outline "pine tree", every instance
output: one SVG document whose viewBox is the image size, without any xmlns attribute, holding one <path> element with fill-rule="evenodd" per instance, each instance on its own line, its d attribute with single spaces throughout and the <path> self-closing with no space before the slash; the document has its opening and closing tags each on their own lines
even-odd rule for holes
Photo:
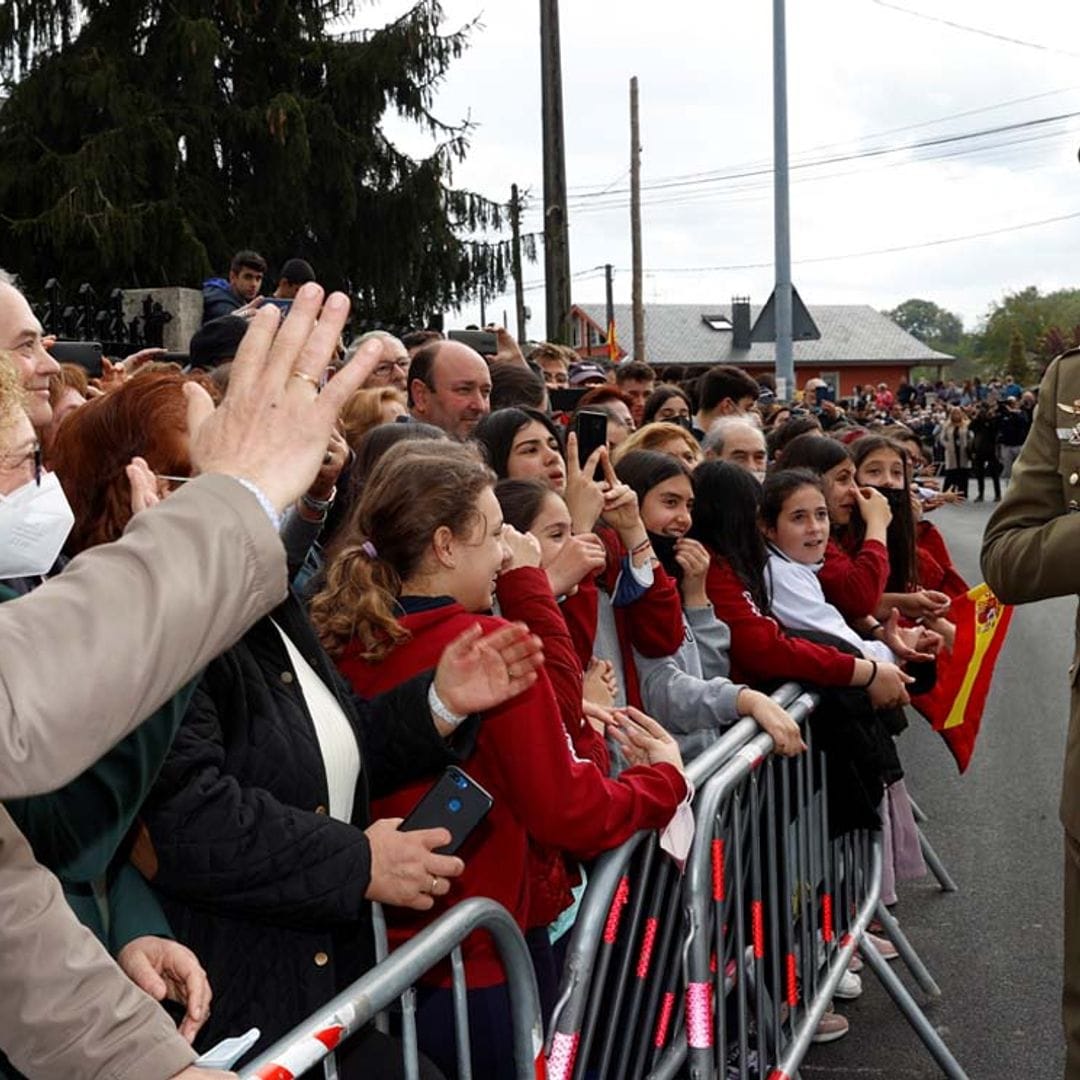
<svg viewBox="0 0 1080 1080">
<path fill-rule="evenodd" d="M 234 250 L 255 248 L 276 268 L 291 255 L 309 258 L 324 285 L 349 289 L 362 316 L 417 324 L 430 312 L 458 305 L 479 291 L 501 292 L 509 264 L 507 244 L 469 237 L 502 227 L 503 206 L 452 186 L 452 167 L 467 151 L 468 126 L 445 125 L 432 112 L 434 91 L 453 60 L 462 54 L 470 29 L 443 35 L 439 0 L 418 0 L 408 13 L 381 30 L 342 37 L 330 29 L 356 7 L 354 0 L 11 0 L 0 6 L 0 63 L 10 94 L 0 108 L 0 260 L 33 287 L 52 277 L 108 286 L 196 285 L 212 272 L 223 273 Z M 379 126 L 387 109 L 395 109 L 433 134 L 438 148 L 424 160 L 413 160 L 393 146 Z"/>
</svg>

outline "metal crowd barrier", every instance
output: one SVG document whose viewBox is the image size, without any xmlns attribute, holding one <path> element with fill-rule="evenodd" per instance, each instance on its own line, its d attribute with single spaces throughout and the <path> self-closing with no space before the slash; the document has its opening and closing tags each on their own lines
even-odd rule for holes
<svg viewBox="0 0 1080 1080">
<path fill-rule="evenodd" d="M 808 751 L 794 759 L 772 758 L 772 740 L 749 720 L 738 723 L 687 768 L 695 787 L 696 838 L 683 875 L 657 848 L 655 837 L 642 833 L 597 861 L 575 924 L 548 1041 L 548 1076 L 555 1080 L 647 1077 L 656 1080 L 687 1073 L 690 1077 L 786 1080 L 794 1075 L 856 947 L 948 1077 L 963 1080 L 966 1076 L 910 995 L 863 934 L 875 913 L 924 992 L 936 997 L 940 991 L 880 900 L 881 852 L 879 835 L 861 831 L 830 840 L 824 763 L 805 727 Z M 789 683 L 773 696 L 801 723 L 812 712 L 817 699 Z"/>
<path fill-rule="evenodd" d="M 350 1035 L 375 1019 L 376 1015 L 400 998 L 403 1011 L 403 1053 L 405 1072 L 410 1079 L 420 1076 L 415 1023 L 415 982 L 449 954 L 451 960 L 459 1074 L 460 1080 L 471 1080 L 471 1064 L 465 993 L 466 989 L 460 943 L 477 928 L 488 931 L 494 939 L 507 976 L 512 1018 L 515 1080 L 533 1080 L 543 1076 L 542 1029 L 538 994 L 532 963 L 523 935 L 506 909 L 490 899 L 474 898 L 462 901 L 381 962 L 241 1071 L 243 1080 L 292 1080 L 323 1061 L 326 1080 L 337 1078 L 335 1049 Z"/>
</svg>

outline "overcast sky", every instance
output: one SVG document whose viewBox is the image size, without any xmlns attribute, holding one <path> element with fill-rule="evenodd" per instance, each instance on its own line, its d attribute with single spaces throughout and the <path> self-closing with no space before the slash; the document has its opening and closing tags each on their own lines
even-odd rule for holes
<svg viewBox="0 0 1080 1080">
<path fill-rule="evenodd" d="M 793 280 L 806 303 L 867 303 L 885 309 L 915 295 L 961 314 L 969 330 L 1003 294 L 1034 284 L 1045 290 L 1080 285 L 1080 114 L 1080 74 L 1080 5 L 1070 0 L 805 0 L 787 3 L 790 164 L 900 147 L 901 151 L 793 169 L 791 191 Z M 760 0 L 735 4 L 706 0 L 562 0 L 560 16 L 574 301 L 603 302 L 603 262 L 615 264 L 615 302 L 630 302 L 629 78 L 639 77 L 642 133 L 643 235 L 646 302 L 726 303 L 736 294 L 763 303 L 773 286 L 771 2 Z M 524 229 L 541 229 L 542 179 L 538 1 L 519 0 L 444 0 L 447 30 L 481 16 L 468 53 L 454 64 L 436 99 L 436 113 L 449 122 L 469 117 L 476 125 L 468 158 L 455 172 L 455 183 L 504 200 L 513 181 L 533 195 Z M 525 268 L 532 338 L 544 335 L 542 250 L 537 264 Z M 377 25 L 408 9 L 407 0 L 384 0 L 362 10 L 354 25 Z M 394 122 L 387 129 L 403 148 L 418 153 L 427 145 L 420 134 Z M 910 145 L 1013 125 L 1025 126 L 919 149 Z M 512 295 L 489 300 L 488 317 L 513 316 Z M 448 324 L 476 320 L 478 311 L 468 308 Z"/>
</svg>

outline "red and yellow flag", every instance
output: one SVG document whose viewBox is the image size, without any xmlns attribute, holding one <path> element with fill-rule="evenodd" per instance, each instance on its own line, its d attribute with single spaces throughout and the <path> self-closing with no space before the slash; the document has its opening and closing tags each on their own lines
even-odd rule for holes
<svg viewBox="0 0 1080 1080">
<path fill-rule="evenodd" d="M 616 337 L 615 322 L 613 318 L 608 324 L 606 341 L 609 359 L 613 364 L 618 362 L 619 352 L 619 348 Z"/>
<path fill-rule="evenodd" d="M 957 626 L 952 653 L 943 652 L 938 660 L 937 683 L 929 693 L 913 698 L 912 703 L 942 736 L 953 755 L 962 774 L 966 770 L 972 755 L 997 658 L 1004 643 L 1013 608 L 1001 603 L 986 584 L 982 583 L 953 599 L 948 618 Z"/>
</svg>

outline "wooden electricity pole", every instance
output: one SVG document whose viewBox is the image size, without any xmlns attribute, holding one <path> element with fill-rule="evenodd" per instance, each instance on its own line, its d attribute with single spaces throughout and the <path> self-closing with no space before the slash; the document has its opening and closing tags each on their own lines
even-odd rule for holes
<svg viewBox="0 0 1080 1080">
<path fill-rule="evenodd" d="M 547 340 L 570 344 L 570 259 L 569 255 L 564 137 L 558 0 L 540 0 L 543 141 L 545 273 Z"/>
<path fill-rule="evenodd" d="M 512 231 L 512 246 L 511 250 L 512 272 L 515 288 L 516 337 L 519 345 L 524 345 L 526 340 L 524 289 L 523 290 L 521 245 L 520 236 L 520 224 L 521 208 L 517 184 L 512 184 L 511 193 L 510 211 Z"/>
<path fill-rule="evenodd" d="M 638 95 L 638 81 L 636 75 L 630 79 L 631 155 L 630 168 L 631 202 L 632 282 L 633 360 L 645 361 L 646 357 L 642 278 L 642 256 L 640 178 L 641 148 L 640 141 Z"/>
</svg>

